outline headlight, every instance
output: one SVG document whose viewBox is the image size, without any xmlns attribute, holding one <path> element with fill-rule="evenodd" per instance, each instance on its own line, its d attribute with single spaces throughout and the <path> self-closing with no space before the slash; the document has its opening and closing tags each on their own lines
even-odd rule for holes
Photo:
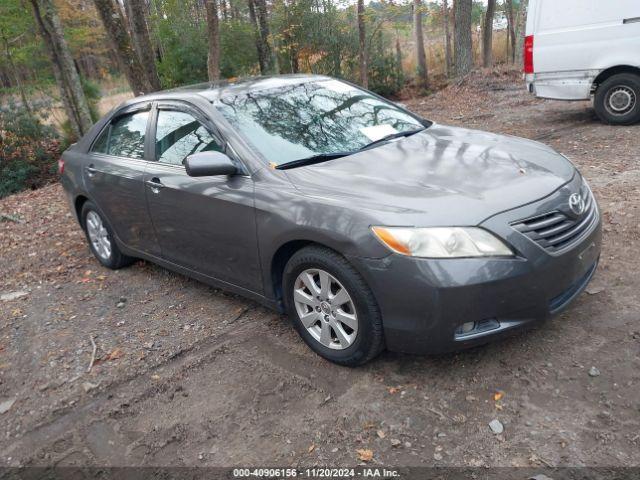
<svg viewBox="0 0 640 480">
<path fill-rule="evenodd" d="M 497 256 L 514 256 L 513 251 L 504 243 L 486 230 L 475 227 L 444 227 L 422 228 L 386 227 L 375 226 L 371 228 L 375 234 L 388 248 L 397 253 L 409 256 L 431 258 L 451 258 Z"/>
</svg>

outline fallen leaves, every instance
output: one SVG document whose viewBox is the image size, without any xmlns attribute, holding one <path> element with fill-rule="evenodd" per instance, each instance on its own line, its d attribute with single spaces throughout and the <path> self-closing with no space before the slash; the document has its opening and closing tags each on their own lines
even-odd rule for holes
<svg viewBox="0 0 640 480">
<path fill-rule="evenodd" d="M 120 348 L 116 348 L 110 352 L 105 358 L 106 361 L 116 360 L 123 357 L 124 355 L 124 351 Z"/>
<path fill-rule="evenodd" d="M 358 458 L 358 460 L 362 461 L 367 462 L 371 461 L 373 458 L 373 451 L 369 449 L 357 449 L 356 451 Z"/>
</svg>

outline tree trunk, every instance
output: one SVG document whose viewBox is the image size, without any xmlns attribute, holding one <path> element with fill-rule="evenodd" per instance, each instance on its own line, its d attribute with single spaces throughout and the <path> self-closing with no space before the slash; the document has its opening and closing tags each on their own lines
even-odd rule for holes
<svg viewBox="0 0 640 480">
<path fill-rule="evenodd" d="M 79 75 L 77 71 L 67 44 L 64 38 L 63 31 L 56 8 L 52 0 L 30 0 L 37 26 L 51 58 L 55 77 L 60 89 L 62 102 L 73 133 L 79 137 L 85 134 L 93 126 L 90 112 Z"/>
<path fill-rule="evenodd" d="M 220 41 L 219 22 L 217 0 L 206 0 L 207 31 L 208 33 L 208 60 L 207 64 L 208 70 L 208 76 L 210 81 L 216 81 L 220 79 Z"/>
<path fill-rule="evenodd" d="M 131 89 L 136 96 L 149 92 L 153 90 L 146 76 L 126 28 L 121 9 L 115 6 L 112 0 L 94 0 L 94 3 L 104 26 L 108 37 Z"/>
<path fill-rule="evenodd" d="M 154 90 L 160 90 L 161 87 L 155 61 L 154 48 L 150 39 L 147 18 L 147 14 L 145 0 L 126 0 L 126 7 L 130 22 L 132 33 L 132 39 L 148 82 Z"/>
<path fill-rule="evenodd" d="M 10 70 L 13 75 L 16 86 L 18 88 L 22 102 L 22 105 L 30 116 L 33 116 L 33 112 L 27 98 L 27 96 L 21 81 L 19 73 L 13 60 L 9 43 L 9 39 L 5 36 L 4 32 L 0 31 L 3 42 L 8 63 L 10 67 Z"/>
<path fill-rule="evenodd" d="M 465 75 L 470 72 L 473 66 L 473 57 L 471 27 L 472 0 L 454 0 L 455 19 L 454 28 L 454 52 L 455 72 L 456 76 L 460 76 Z"/>
<path fill-rule="evenodd" d="M 396 62 L 396 66 L 398 73 L 401 77 L 402 79 L 403 75 L 403 66 L 402 61 L 403 57 L 401 47 L 399 35 L 397 31 L 396 30 L 395 52 Z"/>
<path fill-rule="evenodd" d="M 368 54 L 366 46 L 365 14 L 364 0 L 357 0 L 357 20 L 359 40 L 359 65 L 360 83 L 363 88 L 368 88 Z"/>
<path fill-rule="evenodd" d="M 513 0 L 506 0 L 506 5 L 508 25 L 508 29 L 510 42 L 510 46 L 511 50 L 510 55 L 511 63 L 515 63 L 515 46 L 516 42 L 515 33 L 514 17 L 513 4 Z"/>
<path fill-rule="evenodd" d="M 271 49 L 269 42 L 269 30 L 266 4 L 265 0 L 248 0 L 250 18 L 254 26 L 255 32 L 256 42 L 260 71 L 262 75 L 273 73 L 273 61 Z"/>
<path fill-rule="evenodd" d="M 483 67 L 491 67 L 493 64 L 492 39 L 493 29 L 493 22 L 495 11 L 495 6 L 496 0 L 488 0 L 488 4 L 484 21 L 483 36 Z"/>
<path fill-rule="evenodd" d="M 526 23 L 528 7 L 528 0 L 521 0 L 520 5 L 520 10 L 518 20 L 518 27 L 516 47 L 516 58 L 517 64 L 522 66 L 524 61 L 523 57 L 524 51 L 524 40 L 526 33 Z"/>
<path fill-rule="evenodd" d="M 225 0 L 221 0 L 220 6 L 221 6 L 222 17 L 224 21 L 227 21 L 228 20 L 228 16 L 227 1 Z"/>
<path fill-rule="evenodd" d="M 451 35 L 450 31 L 449 22 L 450 13 L 447 0 L 443 0 L 443 18 L 445 38 L 445 73 L 447 77 L 450 77 L 452 72 L 452 62 L 451 39 Z"/>
<path fill-rule="evenodd" d="M 428 73 L 424 43 L 423 27 L 422 22 L 422 0 L 413 0 L 413 12 L 414 34 L 416 45 L 416 58 L 418 81 L 419 87 L 425 90 L 428 88 Z"/>
</svg>

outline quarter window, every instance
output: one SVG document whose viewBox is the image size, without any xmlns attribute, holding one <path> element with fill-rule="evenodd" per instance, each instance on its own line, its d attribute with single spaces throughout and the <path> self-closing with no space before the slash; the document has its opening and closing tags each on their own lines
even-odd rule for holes
<svg viewBox="0 0 640 480">
<path fill-rule="evenodd" d="M 145 135 L 148 117 L 148 111 L 124 115 L 117 118 L 110 123 L 108 127 L 104 129 L 94 144 L 91 150 L 92 152 L 137 159 L 144 159 L 144 151 Z"/>
<path fill-rule="evenodd" d="M 187 156 L 202 151 L 222 151 L 220 143 L 207 128 L 191 115 L 184 112 L 172 110 L 159 110 L 156 131 L 156 158 L 159 162 L 177 165 L 182 165 Z"/>
</svg>

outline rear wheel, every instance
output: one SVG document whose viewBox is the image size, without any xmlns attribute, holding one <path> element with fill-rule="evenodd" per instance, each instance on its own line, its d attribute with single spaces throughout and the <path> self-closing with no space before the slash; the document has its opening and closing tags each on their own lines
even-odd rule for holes
<svg viewBox="0 0 640 480">
<path fill-rule="evenodd" d="M 315 246 L 305 248 L 294 254 L 285 267 L 283 282 L 284 300 L 288 315 L 302 338 L 316 353 L 335 363 L 348 366 L 360 365 L 370 360 L 382 351 L 384 345 L 381 316 L 372 293 L 362 277 L 345 258 L 330 249 Z"/>
<path fill-rule="evenodd" d="M 640 121 L 640 76 L 629 73 L 615 74 L 603 82 L 598 87 L 594 99 L 594 107 L 597 114 L 601 120 L 609 124 L 630 125 Z"/>
<path fill-rule="evenodd" d="M 113 231 L 92 202 L 88 201 L 82 207 L 81 215 L 82 225 L 87 237 L 91 251 L 101 264 L 110 269 L 118 269 L 131 264 L 135 259 L 122 254 L 114 239 Z"/>
</svg>

